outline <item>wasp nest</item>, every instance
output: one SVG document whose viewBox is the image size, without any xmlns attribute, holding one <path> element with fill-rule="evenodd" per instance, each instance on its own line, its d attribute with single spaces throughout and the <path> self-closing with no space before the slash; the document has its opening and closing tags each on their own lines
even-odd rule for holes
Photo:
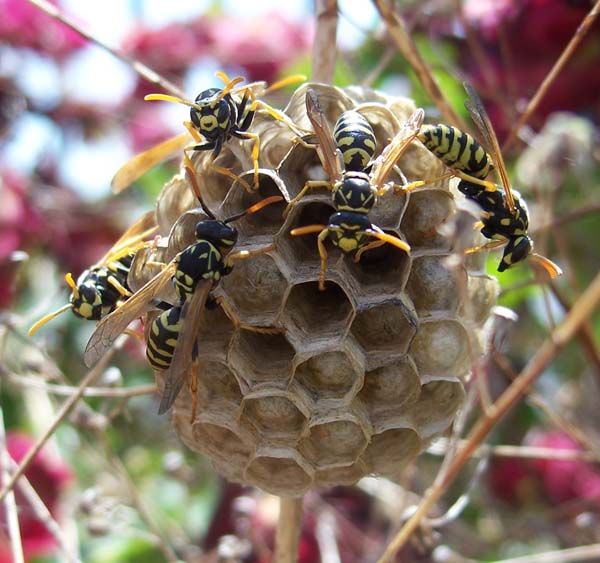
<svg viewBox="0 0 600 563">
<path fill-rule="evenodd" d="M 173 405 L 172 416 L 176 432 L 185 444 L 209 457 L 219 472 L 231 480 L 255 485 L 273 494 L 297 496 L 314 487 L 353 483 L 369 473 L 394 477 L 435 437 L 447 429 L 464 398 L 463 383 L 473 356 L 480 352 L 481 328 L 496 297 L 496 281 L 481 272 L 481 254 L 449 266 L 454 237 L 440 229 L 456 212 L 456 201 L 447 183 L 439 182 L 402 194 L 386 193 L 369 215 L 373 224 L 411 244 L 410 255 L 388 244 L 366 252 L 357 264 L 328 243 L 326 291 L 318 291 L 319 259 L 315 235 L 290 236 L 290 229 L 311 224 L 326 224 L 333 210 L 331 192 L 325 189 L 310 190 L 283 220 L 284 201 L 234 222 L 240 234 L 236 249 L 257 249 L 274 243 L 274 250 L 240 261 L 211 293 L 222 298 L 244 325 L 282 328 L 279 334 L 264 334 L 234 327 L 220 307 L 206 308 L 199 338 L 198 373 L 190 374 L 197 382 L 197 412 L 190 387 L 186 385 Z M 260 188 L 251 194 L 240 183 L 210 169 L 211 153 L 195 153 L 194 163 L 204 200 L 219 220 L 235 214 L 267 196 L 281 195 L 288 201 L 296 196 L 307 180 L 327 179 L 316 150 L 297 142 L 296 136 L 286 125 L 261 112 L 255 118 L 251 130 L 261 135 Z M 340 113 L 355 107 L 374 126 L 378 155 L 416 108 L 412 101 L 353 88 L 345 90 L 317 84 L 304 85 L 295 92 L 285 112 L 300 128 L 311 130 L 305 107 L 306 89 L 313 88 L 332 128 Z M 190 187 L 181 175 L 165 185 L 156 209 L 162 235 L 169 235 L 167 248 L 152 251 L 166 261 L 194 241 L 194 225 L 203 215 L 197 208 Z M 408 180 L 436 178 L 445 172 L 441 162 L 415 140 L 397 165 Z M 215 161 L 252 184 L 251 142 L 232 138 Z M 132 287 L 137 288 L 157 271 L 139 266 L 132 269 Z M 162 372 L 156 371 L 157 383 L 162 387 Z"/>
</svg>

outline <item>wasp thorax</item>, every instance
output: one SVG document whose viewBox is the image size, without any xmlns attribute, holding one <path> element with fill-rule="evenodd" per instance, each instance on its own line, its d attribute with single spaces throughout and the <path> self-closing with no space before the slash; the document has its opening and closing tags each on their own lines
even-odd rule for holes
<svg viewBox="0 0 600 563">
<path fill-rule="evenodd" d="M 232 247 L 237 242 L 238 234 L 237 230 L 233 227 L 219 221 L 200 221 L 196 224 L 195 231 L 195 235 L 198 240 L 207 240 L 219 248 L 222 247 Z"/>
<path fill-rule="evenodd" d="M 361 213 L 368 213 L 373 207 L 376 201 L 375 192 L 370 186 L 368 177 L 366 174 L 358 172 L 351 172 L 345 174 L 342 180 L 335 185 L 333 197 L 334 204 L 339 211 L 355 211 Z"/>
<path fill-rule="evenodd" d="M 448 429 L 464 399 L 464 383 L 470 372 L 471 357 L 479 354 L 483 324 L 496 300 L 497 282 L 479 269 L 477 259 L 448 261 L 454 241 L 449 229 L 439 229 L 453 220 L 457 203 L 447 181 L 397 194 L 389 191 L 375 202 L 367 174 L 345 171 L 344 181 L 328 190 L 327 182 L 336 183 L 325 173 L 316 150 L 298 143 L 288 134 L 270 136 L 271 154 L 285 155 L 269 174 L 276 179 L 267 193 L 247 194 L 238 182 L 227 185 L 210 170 L 210 159 L 195 160 L 202 192 L 225 195 L 209 204 L 218 217 L 234 217 L 260 198 L 280 194 L 289 203 L 309 180 L 321 183 L 301 197 L 283 218 L 271 206 L 244 219 L 233 251 L 269 248 L 268 252 L 247 256 L 211 290 L 211 300 L 221 305 L 204 309 L 197 334 L 197 362 L 188 375 L 197 385 L 185 384 L 173 405 L 172 418 L 176 433 L 187 446 L 206 455 L 223 476 L 280 495 L 301 495 L 311 488 L 353 483 L 369 473 L 397 478 L 405 467 L 431 440 Z M 306 91 L 314 90 L 331 132 L 342 113 L 366 105 L 364 113 L 374 130 L 376 159 L 416 108 L 412 101 L 354 87 L 345 91 L 328 85 L 302 85 L 293 95 L 286 112 L 299 127 L 312 127 L 306 111 Z M 397 163 L 409 180 L 425 180 L 440 176 L 439 159 L 416 141 Z M 234 140 L 223 145 L 221 157 L 234 167 L 246 162 L 243 174 L 250 174 L 252 142 Z M 178 241 L 194 239 L 192 222 L 178 221 L 171 233 L 172 253 L 179 252 Z M 371 235 L 376 231 L 410 243 L 410 253 Z M 171 218 L 170 207 L 180 203 L 173 198 L 160 198 L 158 215 Z M 224 239 L 224 231 L 206 233 L 204 220 L 196 225 L 196 237 Z M 322 250 L 327 253 L 327 271 L 323 292 L 319 288 Z M 368 247 L 355 262 L 357 244 L 365 239 Z M 351 137 L 352 130 L 339 128 L 339 139 Z M 156 370 L 158 387 L 165 385 L 161 370 Z M 309 229 L 300 236 L 290 236 L 291 229 Z M 265 130 L 269 116 L 260 116 L 261 131 Z M 389 181 L 401 181 L 394 170 Z M 331 227 L 328 236 L 320 236 L 326 226 Z"/>
</svg>

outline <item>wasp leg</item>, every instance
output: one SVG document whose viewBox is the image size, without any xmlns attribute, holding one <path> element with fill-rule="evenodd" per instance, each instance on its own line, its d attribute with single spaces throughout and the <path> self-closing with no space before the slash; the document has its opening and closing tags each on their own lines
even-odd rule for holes
<svg viewBox="0 0 600 563">
<path fill-rule="evenodd" d="M 387 243 L 383 240 L 375 240 L 368 243 L 357 250 L 354 257 L 354 263 L 358 263 L 363 253 L 367 251 L 381 246 Z"/>
<path fill-rule="evenodd" d="M 327 263 L 327 259 L 328 255 L 325 245 L 325 241 L 329 233 L 329 229 L 325 227 L 317 237 L 317 242 L 319 254 L 321 262 L 320 266 L 319 287 L 320 292 L 325 290 L 325 284 Z"/>
<path fill-rule="evenodd" d="M 432 184 L 451 178 L 456 175 L 454 172 L 448 172 L 432 179 L 417 181 L 413 181 L 401 186 L 394 184 L 394 193 L 398 194 L 400 192 L 408 192 L 421 187 Z"/>
<path fill-rule="evenodd" d="M 305 183 L 303 188 L 296 197 L 290 200 L 290 201 L 283 212 L 282 216 L 285 219 L 291 210 L 291 209 L 308 191 L 308 190 L 320 187 L 325 187 L 331 190 L 331 183 L 327 181 L 310 180 Z"/>
<path fill-rule="evenodd" d="M 190 391 L 192 399 L 192 404 L 190 420 L 190 424 L 193 424 L 197 416 L 198 406 L 198 372 L 197 374 L 199 368 L 197 358 L 197 341 L 194 346 L 194 360 L 190 372 Z"/>
<path fill-rule="evenodd" d="M 239 259 L 245 259 L 254 256 L 262 254 L 275 250 L 276 246 L 273 244 L 265 246 L 259 249 L 249 250 L 242 250 L 234 253 L 227 256 L 225 260 L 225 264 L 226 268 L 231 268 L 233 265 L 233 261 Z"/>
<path fill-rule="evenodd" d="M 255 190 L 258 189 L 259 185 L 258 175 L 259 165 L 260 137 L 254 133 L 233 131 L 232 135 L 241 139 L 252 139 L 253 141 L 252 153 L 251 154 L 253 164 L 254 172 L 254 186 Z"/>
<path fill-rule="evenodd" d="M 195 127 L 192 122 L 188 121 L 184 121 L 183 124 L 186 129 L 196 143 L 200 143 L 204 141 L 203 137 Z"/>
<path fill-rule="evenodd" d="M 133 293 L 130 291 L 121 284 L 113 275 L 107 277 L 107 283 L 108 283 L 114 287 L 123 297 L 130 297 Z"/>
<path fill-rule="evenodd" d="M 493 240 L 482 245 L 475 246 L 465 250 L 465 254 L 472 254 L 484 250 L 488 250 L 492 249 L 497 248 L 507 243 L 507 239 L 499 239 L 497 240 Z"/>
<path fill-rule="evenodd" d="M 261 334 L 280 334 L 286 331 L 281 327 L 262 327 L 249 325 L 240 321 L 236 314 L 228 303 L 224 299 L 223 297 L 217 297 L 216 301 L 233 325 L 235 329 L 241 329 Z"/>
</svg>

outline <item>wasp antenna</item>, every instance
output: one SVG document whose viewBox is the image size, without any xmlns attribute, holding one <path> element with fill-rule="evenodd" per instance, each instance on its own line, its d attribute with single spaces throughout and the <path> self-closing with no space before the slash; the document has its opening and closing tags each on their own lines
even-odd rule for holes
<svg viewBox="0 0 600 563">
<path fill-rule="evenodd" d="M 386 233 L 373 230 L 365 230 L 366 234 L 373 237 L 392 245 L 398 248 L 407 252 L 410 252 L 411 247 L 407 243 L 400 239 L 394 236 L 390 235 Z"/>
<path fill-rule="evenodd" d="M 205 204 L 202 198 L 196 175 L 190 161 L 189 166 L 186 162 L 185 170 L 193 191 L 197 198 L 201 208 L 208 217 L 212 220 L 216 219 L 214 215 L 208 208 Z"/>
<path fill-rule="evenodd" d="M 48 314 L 33 324 L 28 331 L 28 336 L 30 337 L 42 326 L 57 316 L 61 314 L 67 310 L 72 308 L 72 304 L 68 303 L 54 312 Z"/>
<path fill-rule="evenodd" d="M 255 213 L 260 210 L 267 206 L 277 202 L 283 201 L 285 199 L 281 196 L 270 196 L 251 206 L 242 212 L 228 218 L 222 222 L 226 224 L 233 221 L 238 219 L 246 215 Z"/>
<path fill-rule="evenodd" d="M 535 263 L 539 265 L 547 272 L 551 279 L 554 279 L 559 276 L 563 273 L 562 269 L 556 264 L 549 259 L 543 256 L 536 253 L 532 253 L 529 258 Z"/>
<path fill-rule="evenodd" d="M 297 75 L 292 75 L 278 81 L 274 83 L 264 90 L 263 94 L 278 90 L 291 84 L 300 82 L 304 82 L 307 80 L 307 76 L 302 74 L 295 74 Z"/>
<path fill-rule="evenodd" d="M 76 284 L 73 278 L 71 273 L 67 273 L 64 278 L 66 282 L 69 286 L 73 292 L 75 298 L 79 298 L 79 292 Z"/>
<path fill-rule="evenodd" d="M 216 73 L 226 84 L 219 94 L 216 98 L 215 102 L 217 102 L 224 98 L 236 85 L 244 81 L 244 77 L 239 76 L 233 79 L 229 80 L 225 73 Z M 224 79 L 227 78 L 227 81 Z"/>
<path fill-rule="evenodd" d="M 292 236 L 296 236 L 313 233 L 319 232 L 323 231 L 326 227 L 325 225 L 308 225 L 302 227 L 296 228 L 291 230 L 290 233 Z"/>
<path fill-rule="evenodd" d="M 144 97 L 144 101 L 165 101 L 182 104 L 197 110 L 200 111 L 202 108 L 197 104 L 181 98 L 175 96 L 164 94 L 149 94 Z"/>
</svg>

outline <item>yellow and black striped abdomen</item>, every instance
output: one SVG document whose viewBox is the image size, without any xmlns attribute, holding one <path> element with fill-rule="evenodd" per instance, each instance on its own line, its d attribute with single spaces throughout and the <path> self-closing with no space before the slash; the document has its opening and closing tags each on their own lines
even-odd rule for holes
<svg viewBox="0 0 600 563">
<path fill-rule="evenodd" d="M 170 365 L 173 356 L 180 330 L 181 324 L 181 315 L 182 307 L 176 306 L 168 309 L 159 315 L 151 324 L 148 336 L 146 354 L 149 362 L 153 368 L 161 370 L 167 369 Z"/>
<path fill-rule="evenodd" d="M 485 179 L 491 168 L 491 159 L 479 142 L 470 135 L 455 127 L 442 124 L 436 125 L 423 125 L 417 137 L 432 153 L 443 161 L 449 168 L 462 171 L 479 179 Z"/>
<path fill-rule="evenodd" d="M 364 116 L 355 111 L 345 111 L 338 119 L 335 125 L 333 136 L 336 147 L 341 151 L 343 158 L 346 170 L 353 171 L 362 171 L 366 169 L 375 152 L 376 144 L 376 140 L 372 127 Z"/>
</svg>

